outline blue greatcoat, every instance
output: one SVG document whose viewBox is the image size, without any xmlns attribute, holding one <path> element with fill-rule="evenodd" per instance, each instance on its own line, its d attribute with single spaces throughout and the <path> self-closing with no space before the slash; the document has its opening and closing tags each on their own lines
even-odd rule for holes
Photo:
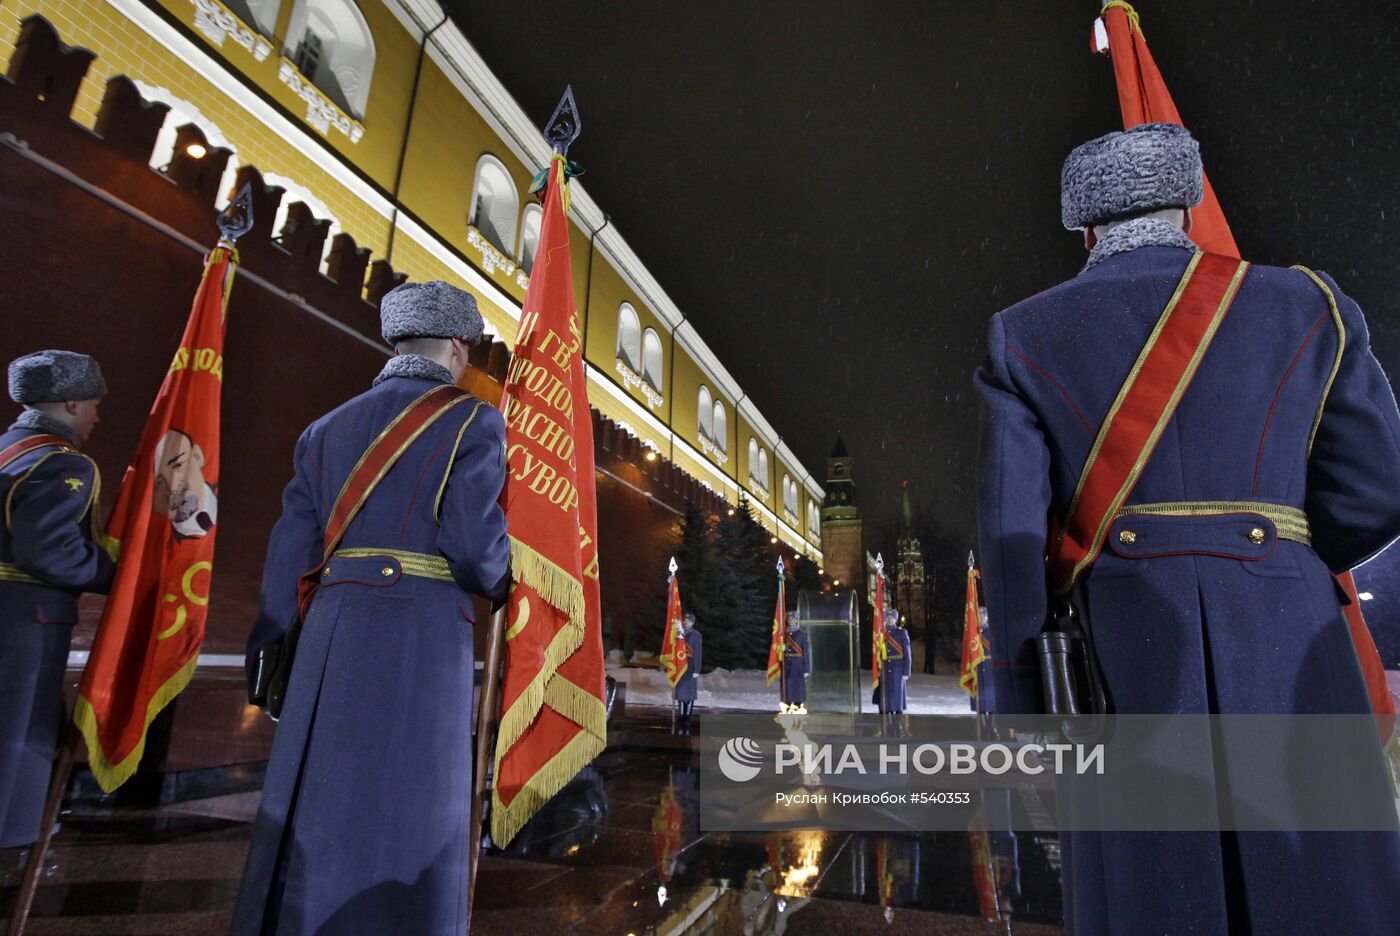
<svg viewBox="0 0 1400 936">
<path fill-rule="evenodd" d="M 693 702 L 697 699 L 698 685 L 698 677 L 701 671 L 702 653 L 702 638 L 700 633 L 692 627 L 685 635 L 685 641 L 688 646 L 689 657 L 686 671 L 674 688 L 675 700 L 683 702 Z"/>
<path fill-rule="evenodd" d="M 1278 536 L 1274 521 L 1250 513 L 1203 518 L 1120 516 L 1110 527 L 1104 552 L 1084 580 L 1084 598 L 1112 704 L 1118 713 L 1367 713 L 1370 706 L 1330 574 L 1362 563 L 1400 534 L 1400 420 L 1389 384 L 1369 349 L 1366 325 L 1357 306 L 1337 290 L 1335 313 L 1322 290 L 1302 271 L 1254 265 L 1128 502 L 1261 501 L 1305 510 L 1311 529 L 1311 546 Z M 1147 245 L 1108 257 L 1070 280 L 993 317 L 989 330 L 989 357 L 975 378 L 983 403 L 980 527 L 996 700 L 1003 712 L 1039 712 L 1040 690 L 1032 639 L 1045 621 L 1047 516 L 1064 517 L 1099 426 L 1188 264 L 1187 249 Z M 1400 912 L 1400 837 L 1381 833 L 1111 833 L 1063 835 L 1066 924 L 1072 933 L 1371 933 L 1392 931 Z M 1378 754 L 1340 768 L 1375 778 L 1374 795 L 1387 796 Z M 1135 546 L 1119 539 L 1125 528 L 1137 533 Z"/>
<path fill-rule="evenodd" d="M 805 631 L 799 630 L 787 632 L 782 663 L 782 674 L 784 694 L 788 704 L 805 704 L 807 697 L 807 678 L 809 674 L 808 639 Z"/>
<path fill-rule="evenodd" d="M 907 706 L 907 678 L 912 674 L 912 660 L 910 639 L 906 628 L 895 626 L 886 630 L 887 657 L 883 665 L 880 685 L 874 688 L 875 701 L 880 710 L 892 713 L 903 713 Z"/>
<path fill-rule="evenodd" d="M 449 411 L 418 437 L 383 479 L 345 533 L 339 549 L 360 552 L 355 557 L 332 556 L 303 624 L 231 930 L 235 934 L 459 934 L 464 931 L 472 773 L 473 614 L 470 593 L 503 599 L 508 561 L 507 527 L 498 501 L 505 475 L 504 420 L 496 409 L 471 399 Z M 250 667 L 258 650 L 286 631 L 296 616 L 297 577 L 321 562 L 324 524 L 338 493 L 363 454 L 391 420 L 434 385 L 432 380 L 392 376 L 309 426 L 295 446 L 294 477 L 283 494 L 283 513 L 271 536 L 264 574 L 260 614 L 249 641 Z"/>
<path fill-rule="evenodd" d="M 0 470 L 0 502 L 5 505 L 5 523 L 0 529 L 0 847 L 25 846 L 37 838 L 51 768 L 65 720 L 63 685 L 72 630 L 78 619 L 78 595 L 83 592 L 107 593 L 114 573 L 114 563 L 94 540 L 99 474 L 95 463 L 85 455 L 53 446 L 33 449 Z M 41 431 L 16 424 L 0 436 L 0 451 Z"/>
</svg>

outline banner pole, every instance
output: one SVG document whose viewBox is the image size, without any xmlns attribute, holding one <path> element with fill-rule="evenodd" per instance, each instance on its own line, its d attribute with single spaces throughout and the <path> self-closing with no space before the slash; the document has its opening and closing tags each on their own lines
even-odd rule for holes
<svg viewBox="0 0 1400 936">
<path fill-rule="evenodd" d="M 506 609 L 503 605 L 491 615 L 480 699 L 478 704 L 477 733 L 469 845 L 467 930 L 469 934 L 471 913 L 475 900 L 475 888 L 481 855 L 482 830 L 487 792 L 486 780 L 492 749 L 492 742 L 498 718 L 499 698 L 499 675 Z"/>
<path fill-rule="evenodd" d="M 67 783 L 71 774 L 80 737 L 70 718 L 63 742 L 53 766 L 41 820 L 39 837 L 30 850 L 6 930 L 6 936 L 21 936 L 25 928 L 46 856 L 51 842 L 54 825 L 57 821 Z"/>
</svg>

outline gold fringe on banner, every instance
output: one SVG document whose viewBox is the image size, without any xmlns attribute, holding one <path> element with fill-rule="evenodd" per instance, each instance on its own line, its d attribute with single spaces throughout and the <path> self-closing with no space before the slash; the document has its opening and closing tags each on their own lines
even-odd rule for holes
<svg viewBox="0 0 1400 936">
<path fill-rule="evenodd" d="M 605 732 L 606 713 L 602 702 L 583 690 L 572 687 L 581 695 L 592 701 L 595 712 L 587 720 L 604 726 L 602 731 L 582 730 L 532 776 L 517 793 L 508 807 L 500 799 L 499 784 L 493 785 L 492 797 L 491 832 L 493 841 L 499 848 L 507 845 L 532 816 L 606 747 Z M 566 683 L 565 679 L 557 678 L 552 683 Z"/>
<path fill-rule="evenodd" d="M 553 638 L 546 648 L 543 666 L 500 719 L 496 747 L 495 763 L 498 773 L 501 760 L 534 721 L 545 701 L 546 688 L 560 665 L 579 649 L 583 642 L 586 617 L 582 583 L 529 546 L 511 536 L 512 577 L 534 589 L 543 600 L 570 616 L 565 625 Z"/>
<path fill-rule="evenodd" d="M 568 620 L 546 648 L 543 666 L 508 710 L 501 715 L 494 758 L 495 776 L 500 777 L 502 760 L 536 720 L 544 704 L 580 726 L 580 733 L 531 777 L 507 807 L 499 796 L 499 783 L 493 787 L 492 838 L 499 845 L 505 846 L 536 811 L 606 746 L 606 712 L 603 700 L 558 674 L 558 667 L 582 646 L 585 634 L 586 610 L 582 583 L 531 547 L 511 537 L 512 578 L 533 588 L 543 600 L 568 615 Z"/>
<path fill-rule="evenodd" d="M 133 751 L 115 765 L 109 761 L 99 739 L 96 716 L 89 702 L 80 694 L 76 700 L 73 713 L 73 721 L 83 735 L 86 744 L 90 769 L 105 793 L 112 793 L 137 771 L 142 757 L 150 724 L 154 719 L 190 682 L 198 660 L 197 653 L 162 686 L 149 701 L 139 742 Z"/>
<path fill-rule="evenodd" d="M 585 603 L 582 581 L 515 537 L 510 536 L 512 577 L 534 589 L 543 600 L 569 616 L 569 624 L 578 626 L 581 635 L 585 620 Z"/>
</svg>

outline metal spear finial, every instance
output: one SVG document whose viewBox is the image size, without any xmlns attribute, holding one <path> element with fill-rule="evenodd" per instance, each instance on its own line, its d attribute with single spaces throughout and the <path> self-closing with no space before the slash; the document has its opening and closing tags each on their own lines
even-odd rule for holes
<svg viewBox="0 0 1400 936">
<path fill-rule="evenodd" d="M 883 573 L 884 564 L 882 556 L 882 553 L 877 553 L 875 565 L 878 572 Z"/>
<path fill-rule="evenodd" d="M 251 183 L 245 183 L 231 202 L 217 217 L 216 222 L 223 239 L 232 243 L 251 230 L 254 224 L 254 216 L 251 193 Z"/>
<path fill-rule="evenodd" d="M 972 570 L 975 566 L 974 552 L 970 550 L 969 552 L 967 565 L 969 570 Z"/>
<path fill-rule="evenodd" d="M 569 85 L 544 129 L 545 139 L 551 146 L 553 153 L 560 155 L 567 155 L 568 148 L 577 137 L 581 129 L 581 120 L 573 94 L 571 85 Z"/>
<path fill-rule="evenodd" d="M 784 573 L 785 566 L 784 561 L 782 556 L 780 555 L 777 561 L 777 571 L 780 576 Z"/>
<path fill-rule="evenodd" d="M 669 567 L 670 576 L 674 577 L 678 569 L 678 565 L 674 556 L 670 558 Z"/>
</svg>

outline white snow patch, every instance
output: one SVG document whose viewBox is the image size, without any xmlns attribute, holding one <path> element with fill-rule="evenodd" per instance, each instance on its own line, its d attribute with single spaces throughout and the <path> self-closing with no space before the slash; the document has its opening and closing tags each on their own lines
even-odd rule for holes
<svg viewBox="0 0 1400 936">
<path fill-rule="evenodd" d="M 765 671 L 716 669 L 699 677 L 697 708 L 718 708 L 757 711 L 776 711 L 778 700 L 778 682 L 768 685 Z M 956 674 L 914 674 L 908 681 L 908 712 L 912 714 L 971 715 L 970 699 L 960 686 Z M 620 683 L 627 684 L 626 705 L 671 707 L 672 691 L 661 668 L 615 665 L 608 663 L 607 673 Z M 868 701 L 871 697 L 870 674 L 865 670 L 861 675 L 862 710 L 873 714 L 877 708 Z"/>
</svg>

